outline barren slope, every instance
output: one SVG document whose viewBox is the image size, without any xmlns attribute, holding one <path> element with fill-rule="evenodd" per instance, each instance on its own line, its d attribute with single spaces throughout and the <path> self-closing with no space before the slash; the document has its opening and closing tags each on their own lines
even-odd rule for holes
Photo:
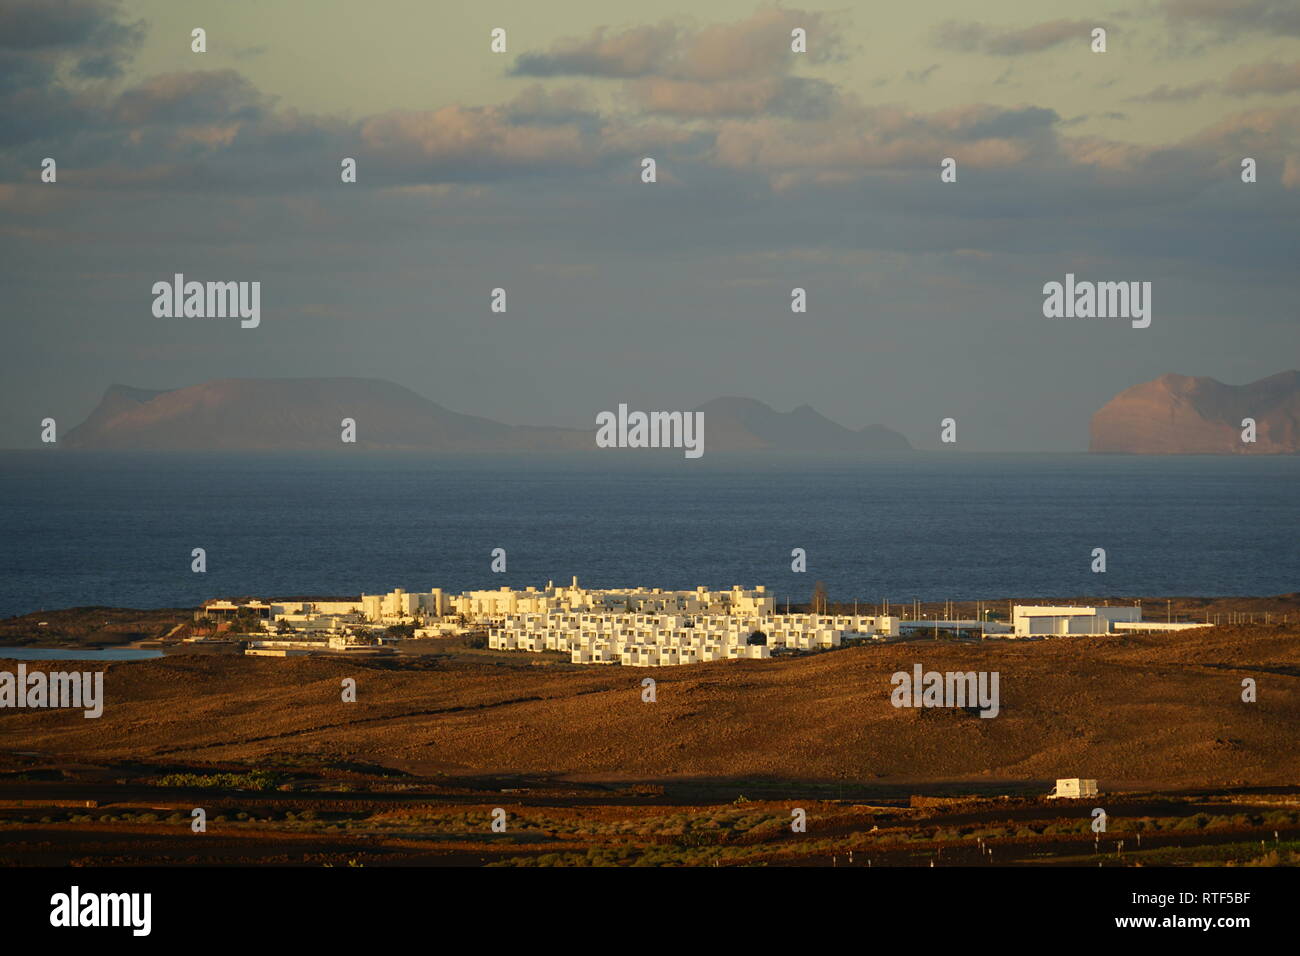
<svg viewBox="0 0 1300 956">
<path fill-rule="evenodd" d="M 67 711 L 2 711 L 0 720 L 5 749 L 87 761 L 248 761 L 273 753 L 340 754 L 425 773 L 536 773 L 617 779 L 647 779 L 684 776 L 876 781 L 1097 777 L 1111 787 L 1295 784 L 1300 778 L 1300 628 L 1226 628 L 1174 637 L 1132 636 L 959 646 L 920 643 L 852 649 L 797 659 L 656 669 L 385 665 L 344 660 L 177 657 L 107 667 L 105 714 L 95 721 Z M 898 710 L 889 704 L 890 675 L 917 662 L 936 670 L 998 670 L 1003 710 L 994 720 L 948 710 Z M 1259 680 L 1259 703 L 1242 704 L 1239 684 L 1246 675 Z M 358 681 L 358 703 L 340 702 L 340 680 L 351 675 Z M 658 703 L 642 703 L 639 682 L 647 675 L 658 681 Z"/>
</svg>

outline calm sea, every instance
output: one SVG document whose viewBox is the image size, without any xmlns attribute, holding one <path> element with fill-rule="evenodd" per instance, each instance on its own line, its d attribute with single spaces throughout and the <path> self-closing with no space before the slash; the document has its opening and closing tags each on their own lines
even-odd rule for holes
<svg viewBox="0 0 1300 956">
<path fill-rule="evenodd" d="M 100 650 L 65 648 L 0 647 L 0 660 L 38 660 L 83 661 L 135 661 L 163 657 L 163 652 L 159 650 L 128 648 L 113 648 Z"/>
<path fill-rule="evenodd" d="M 187 457 L 34 452 L 0 452 L 0 616 L 78 605 L 185 606 L 219 595 L 353 595 L 402 587 L 411 590 L 539 586 L 577 576 L 589 586 L 645 585 L 672 588 L 766 584 L 781 599 L 806 600 L 819 579 L 834 600 L 920 600 L 1066 596 L 1274 594 L 1300 590 L 1300 457 L 1214 458 L 1091 457 L 1084 455 L 961 456 L 930 453 L 859 462 L 622 456 L 569 459 L 436 459 L 395 455 Z M 1108 573 L 1090 573 L 1091 551 L 1106 548 Z M 793 548 L 807 550 L 807 574 L 791 573 Z M 490 573 L 491 551 L 506 549 L 507 573 Z M 191 550 L 206 549 L 207 573 L 191 572 Z"/>
</svg>

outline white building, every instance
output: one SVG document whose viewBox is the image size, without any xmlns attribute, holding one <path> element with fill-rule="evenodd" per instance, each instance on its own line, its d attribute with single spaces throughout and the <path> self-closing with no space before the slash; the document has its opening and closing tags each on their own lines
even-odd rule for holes
<svg viewBox="0 0 1300 956">
<path fill-rule="evenodd" d="M 488 644 L 493 650 L 556 651 L 569 654 L 572 663 L 589 664 L 618 663 L 627 666 L 668 666 L 726 659 L 768 659 L 774 650 L 802 651 L 834 648 L 849 639 L 884 639 L 898 634 L 899 618 L 849 615 L 773 615 L 765 617 L 679 613 L 668 614 L 597 611 L 571 612 L 509 614 L 489 628 Z"/>
<path fill-rule="evenodd" d="M 1135 622 L 1141 620 L 1141 608 L 1136 606 L 1096 606 L 1088 607 L 1066 606 L 1013 606 L 1013 633 L 1017 636 L 1034 636 L 1084 634 L 1106 634 L 1114 632 L 1112 626 L 1118 622 Z"/>
<path fill-rule="evenodd" d="M 431 638 L 462 634 L 467 627 L 487 627 L 489 647 L 498 650 L 565 653 L 574 663 L 666 666 L 726 659 L 765 659 L 774 651 L 809 651 L 840 647 L 846 640 L 897 637 L 900 623 L 898 617 L 866 615 L 776 614 L 774 599 L 764 587 L 668 591 L 658 588 L 586 589 L 574 577 L 570 585 L 515 590 L 508 587 L 451 594 L 442 591 L 408 592 L 400 588 L 383 595 L 362 595 L 358 600 L 237 604 L 215 601 L 206 606 L 214 616 L 233 616 L 243 606 L 255 611 L 262 630 L 335 641 L 360 633 L 381 634 L 386 626 L 413 624 L 416 637 Z M 265 652 L 287 649 L 266 644 Z"/>
<path fill-rule="evenodd" d="M 543 588 L 529 587 L 519 590 L 508 587 L 451 594 L 435 588 L 429 592 L 407 592 L 399 588 L 384 595 L 362 595 L 359 608 L 367 621 L 387 624 L 415 622 L 447 617 L 462 617 L 472 622 L 493 623 L 510 616 L 525 614 L 570 613 L 675 613 L 708 614 L 755 617 L 772 614 L 775 602 L 762 585 L 750 590 L 735 586 L 729 589 L 712 591 L 703 587 L 687 591 L 666 591 L 659 588 L 593 589 L 581 588 L 575 576 L 569 586 L 557 586 L 551 581 Z"/>
<path fill-rule="evenodd" d="M 1096 797 L 1099 793 L 1096 779 L 1070 778 L 1060 778 L 1047 796 L 1052 799 L 1059 798 L 1074 799 Z"/>
<path fill-rule="evenodd" d="M 448 610 L 446 600 L 441 589 L 434 589 L 429 592 L 409 593 L 400 588 L 383 595 L 361 595 L 361 611 L 367 621 L 389 624 L 410 623 L 419 618 L 444 616 Z"/>
</svg>

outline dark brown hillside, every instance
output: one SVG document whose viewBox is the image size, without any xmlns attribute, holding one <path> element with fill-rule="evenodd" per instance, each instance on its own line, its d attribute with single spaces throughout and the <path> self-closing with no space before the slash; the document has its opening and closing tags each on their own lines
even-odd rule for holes
<svg viewBox="0 0 1300 956">
<path fill-rule="evenodd" d="M 338 660 L 179 656 L 107 667 L 105 716 L 93 721 L 68 711 L 0 711 L 5 751 L 39 752 L 42 762 L 256 765 L 289 754 L 332 755 L 427 775 L 533 774 L 591 779 L 739 778 L 888 784 L 916 781 L 1024 782 L 1071 776 L 1097 777 L 1105 789 L 1300 784 L 1300 626 L 1224 627 L 1172 636 L 1142 635 L 960 645 L 922 642 L 842 650 L 804 658 L 655 669 L 541 667 L 521 653 L 519 667 L 456 662 L 405 664 Z M 928 670 L 998 670 L 1002 712 L 991 720 L 952 710 L 902 710 L 891 707 L 889 676 L 918 662 Z M 658 703 L 642 703 L 639 682 L 647 675 L 658 681 Z M 339 690 L 343 677 L 356 677 L 359 701 L 344 705 Z M 1244 677 L 1258 680 L 1258 704 L 1239 700 Z"/>
</svg>

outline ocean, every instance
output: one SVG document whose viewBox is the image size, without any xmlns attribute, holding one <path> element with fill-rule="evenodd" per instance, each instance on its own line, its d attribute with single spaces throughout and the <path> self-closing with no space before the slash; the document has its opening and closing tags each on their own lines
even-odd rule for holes
<svg viewBox="0 0 1300 956">
<path fill-rule="evenodd" d="M 137 661 L 163 657 L 163 652 L 159 650 L 132 648 L 85 649 L 61 648 L 0 647 L 0 660 L 39 661 L 51 660 L 58 661 L 91 661 L 96 662 L 119 661 Z"/>
<path fill-rule="evenodd" d="M 436 458 L 387 454 L 158 456 L 48 451 L 0 452 L 0 616 L 81 605 L 136 607 L 190 606 L 216 596 L 346 596 L 387 591 L 542 586 L 577 576 L 584 585 L 680 588 L 766 585 L 780 600 L 806 601 L 820 580 L 833 601 L 893 601 L 1066 596 L 1259 595 L 1300 591 L 1300 457 L 1172 457 L 916 454 L 851 462 L 707 456 L 699 460 L 624 452 L 568 458 Z M 1092 573 L 1093 548 L 1105 548 L 1107 573 Z M 807 573 L 790 570 L 794 548 L 807 551 Z M 206 551 L 206 574 L 191 571 L 193 548 Z M 495 548 L 506 549 L 506 572 L 489 570 Z"/>
</svg>

